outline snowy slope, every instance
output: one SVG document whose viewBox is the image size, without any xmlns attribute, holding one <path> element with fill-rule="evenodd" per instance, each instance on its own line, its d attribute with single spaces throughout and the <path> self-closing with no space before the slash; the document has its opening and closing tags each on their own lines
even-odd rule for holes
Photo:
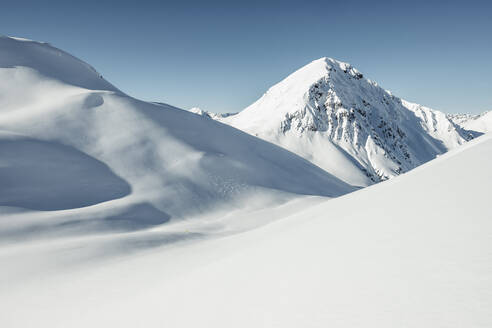
<svg viewBox="0 0 492 328">
<path fill-rule="evenodd" d="M 0 258 L 6 269 L 0 273 L 2 313 L 0 324 L 7 327 L 133 327 L 137 326 L 148 327 L 369 327 L 387 328 L 402 327 L 490 327 L 492 323 L 492 213 L 490 209 L 490 182 L 492 178 L 492 136 L 487 134 L 404 175 L 307 209 L 294 215 L 285 212 L 285 219 L 246 233 L 185 246 L 157 250 L 115 261 L 97 262 L 101 254 L 90 256 L 85 264 L 74 271 L 59 263 L 51 274 L 45 275 L 45 266 L 49 259 L 54 262 L 78 251 L 77 244 L 34 246 L 29 249 L 15 248 L 0 254 Z M 31 264 L 42 251 L 44 260 L 36 268 L 35 275 L 20 277 L 14 269 L 20 260 Z"/>
<path fill-rule="evenodd" d="M 361 73 L 348 64 L 328 58 L 323 58 L 311 62 L 271 88 L 257 101 L 236 115 L 216 119 L 259 137 L 277 144 L 300 155 L 350 184 L 363 186 L 393 177 L 401 173 L 406 172 L 465 142 L 471 137 L 440 112 L 401 100 L 364 77 Z"/>
<path fill-rule="evenodd" d="M 168 105 L 147 103 L 128 97 L 105 80 L 90 66 L 72 56 L 45 43 L 0 36 L 0 182 L 0 227 L 8 238 L 38 238 L 41 230 L 47 233 L 72 231 L 133 231 L 160 225 L 170 220 L 194 217 L 218 211 L 224 212 L 247 207 L 254 208 L 282 203 L 299 195 L 311 195 L 335 197 L 355 189 L 294 154 L 226 125 L 191 114 Z"/>
</svg>

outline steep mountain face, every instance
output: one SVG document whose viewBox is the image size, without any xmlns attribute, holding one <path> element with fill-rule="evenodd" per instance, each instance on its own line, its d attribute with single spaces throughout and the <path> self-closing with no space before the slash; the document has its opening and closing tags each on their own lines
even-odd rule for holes
<svg viewBox="0 0 492 328">
<path fill-rule="evenodd" d="M 221 209 L 235 209 L 263 202 L 277 204 L 296 195 L 338 196 L 355 189 L 299 156 L 226 125 L 167 105 L 143 102 L 127 96 L 101 77 L 93 68 L 76 58 L 48 44 L 0 36 L 0 219 L 0 223 L 9 225 L 27 220 L 37 228 L 23 228 L 22 233 L 30 232 L 38 236 L 44 231 L 105 231 L 109 229 L 136 230 L 161 224 L 171 219 L 195 216 Z M 0 231 L 9 237 L 20 236 L 11 227 L 0 226 Z"/>
<path fill-rule="evenodd" d="M 463 129 L 472 135 L 477 136 L 492 131 L 492 111 L 487 111 L 480 114 L 475 115 L 467 114 L 448 114 L 448 118 Z"/>
<path fill-rule="evenodd" d="M 426 107 L 404 101 L 378 86 L 375 82 L 367 79 L 356 69 L 350 65 L 330 58 L 322 58 L 308 64 L 268 90 L 260 99 L 236 115 L 216 119 L 286 148 L 296 153 L 350 184 L 364 186 L 387 179 L 408 171 L 465 142 L 472 137 L 444 114 Z"/>
</svg>

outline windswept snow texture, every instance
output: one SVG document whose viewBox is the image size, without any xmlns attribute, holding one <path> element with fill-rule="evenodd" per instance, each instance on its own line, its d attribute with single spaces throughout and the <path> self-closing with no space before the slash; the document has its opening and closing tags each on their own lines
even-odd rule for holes
<svg viewBox="0 0 492 328">
<path fill-rule="evenodd" d="M 68 226 L 74 232 L 78 226 L 81 233 L 97 231 L 93 218 L 98 218 L 105 230 L 120 230 L 122 221 L 129 223 L 130 229 L 153 226 L 177 219 L 191 218 L 213 213 L 281 204 L 299 195 L 336 197 L 356 189 L 293 153 L 228 126 L 167 105 L 147 103 L 128 97 L 105 80 L 90 66 L 76 58 L 45 43 L 0 36 L 0 213 L 7 213 L 8 220 L 0 214 L 0 229 L 3 223 L 24 222 L 32 228 L 9 226 L 10 236 L 33 238 L 56 232 L 65 232 Z M 223 222 L 214 226 L 213 230 L 220 230 L 227 224 Z M 67 210 L 49 214 L 38 211 Z"/>
<path fill-rule="evenodd" d="M 307 159 L 350 184 L 364 186 L 387 179 L 408 171 L 469 140 L 471 136 L 447 118 L 445 114 L 422 106 L 401 100 L 364 77 L 361 73 L 350 65 L 330 58 L 322 58 L 308 64 L 268 90 L 261 98 L 238 114 L 224 118 L 218 117 L 216 119 L 288 149 Z"/>
<path fill-rule="evenodd" d="M 492 327 L 492 213 L 490 207 L 490 182 L 492 178 L 492 136 L 487 134 L 402 176 L 314 206 L 301 202 L 297 205 L 306 210 L 291 214 L 286 211 L 284 219 L 245 233 L 174 248 L 160 249 L 102 265 L 93 259 L 77 271 L 69 270 L 60 260 L 77 252 L 80 241 L 59 243 L 23 245 L 0 253 L 0 260 L 3 265 L 0 275 L 1 327 L 8 327 L 186 327 L 320 327 L 383 328 L 406 327 Z M 159 231 L 147 235 L 145 240 L 151 244 Z M 46 267 L 49 262 L 56 263 L 50 272 Z M 271 211 L 262 213 L 267 218 Z"/>
</svg>

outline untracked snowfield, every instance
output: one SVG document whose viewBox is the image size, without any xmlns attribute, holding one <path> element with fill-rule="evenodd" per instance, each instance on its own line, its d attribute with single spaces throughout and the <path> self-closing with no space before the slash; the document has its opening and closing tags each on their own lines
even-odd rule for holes
<svg viewBox="0 0 492 328">
<path fill-rule="evenodd" d="M 402 176 L 317 205 L 297 203 L 306 210 L 290 215 L 285 210 L 284 219 L 255 230 L 218 239 L 154 249 L 134 255 L 98 261 L 97 256 L 75 267 L 60 265 L 48 274 L 41 269 L 35 270 L 27 277 L 10 276 L 2 270 L 0 300 L 2 304 L 1 327 L 136 327 L 384 327 L 490 327 L 492 323 L 492 214 L 490 208 L 490 182 L 492 178 L 492 135 L 485 135 Z M 49 260 L 55 262 L 60 252 L 47 247 L 28 252 L 8 250 L 1 253 L 1 261 L 6 269 L 20 261 L 42 262 Z M 268 218 L 268 211 L 260 214 Z M 42 259 L 35 254 L 43 252 Z"/>
</svg>

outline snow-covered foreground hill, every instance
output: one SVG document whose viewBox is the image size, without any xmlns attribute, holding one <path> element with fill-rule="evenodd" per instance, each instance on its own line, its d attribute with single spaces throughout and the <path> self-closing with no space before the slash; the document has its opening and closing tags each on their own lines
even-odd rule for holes
<svg viewBox="0 0 492 328">
<path fill-rule="evenodd" d="M 19 246 L 0 252 L 2 267 L 0 274 L 0 326 L 5 327 L 262 327 L 430 327 L 490 327 L 492 323 L 492 214 L 490 207 L 490 182 L 492 178 L 492 138 L 489 134 L 399 177 L 314 206 L 308 206 L 301 201 L 298 206 L 308 209 L 294 214 L 284 211 L 284 219 L 255 230 L 222 238 L 187 245 L 156 249 L 117 260 L 99 261 L 102 254 L 92 255 L 76 269 L 56 260 L 77 251 L 77 243 L 49 244 L 35 247 Z M 32 275 L 21 275 L 15 270 L 20 264 L 33 267 Z M 46 271 L 46 262 L 53 262 L 56 270 Z"/>
<path fill-rule="evenodd" d="M 300 195 L 335 197 L 355 189 L 292 153 L 226 125 L 191 114 L 168 105 L 143 102 L 129 97 L 105 80 L 91 66 L 64 52 L 45 43 L 0 36 L 0 242 L 59 236 L 139 231 L 184 219 L 207 215 L 214 218 L 242 209 L 255 209 L 282 204 Z M 225 221 L 208 225 L 217 232 L 228 228 Z M 244 226 L 260 224 L 242 217 Z"/>
<path fill-rule="evenodd" d="M 352 185 L 366 186 L 404 173 L 422 164 L 480 134 L 471 134 L 454 123 L 444 113 L 416 104 L 405 101 L 393 95 L 365 77 L 351 65 L 329 58 L 320 58 L 303 67 L 272 87 L 257 101 L 237 114 L 223 117 L 209 113 L 196 112 L 201 115 L 215 119 L 279 145 L 311 161 L 322 168 Z"/>
</svg>

